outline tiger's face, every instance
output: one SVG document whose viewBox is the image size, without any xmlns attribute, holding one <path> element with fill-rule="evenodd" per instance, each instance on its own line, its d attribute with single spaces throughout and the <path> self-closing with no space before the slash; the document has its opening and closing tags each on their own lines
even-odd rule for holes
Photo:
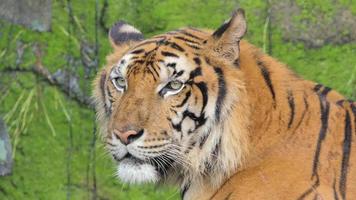
<svg viewBox="0 0 356 200">
<path fill-rule="evenodd" d="M 228 115 L 231 105 L 236 101 L 240 83 L 227 81 L 240 75 L 230 66 L 237 62 L 238 51 L 230 49 L 226 52 L 215 43 L 222 42 L 220 37 L 223 33 L 216 31 L 213 36 L 208 33 L 188 28 L 161 35 L 145 40 L 139 31 L 126 23 L 120 22 L 112 28 L 109 35 L 116 52 L 108 58 L 108 65 L 97 78 L 95 88 L 96 107 L 101 128 L 107 148 L 118 165 L 117 174 L 122 181 L 132 183 L 154 182 L 171 178 L 178 179 L 188 173 L 205 173 L 217 163 L 216 159 L 218 148 L 221 143 L 221 124 Z"/>
<path fill-rule="evenodd" d="M 215 75 L 214 68 L 205 68 L 206 61 L 193 54 L 185 54 L 186 50 L 196 51 L 196 49 L 189 47 L 187 43 L 178 39 L 181 33 L 175 35 L 158 37 L 149 42 L 143 41 L 123 54 L 117 62 L 112 65 L 106 81 L 108 102 L 106 106 L 110 113 L 107 135 L 107 143 L 112 154 L 119 163 L 118 175 L 122 180 L 130 182 L 157 181 L 161 176 L 165 176 L 173 165 L 184 165 L 186 161 L 185 155 L 194 144 L 200 142 L 195 139 L 207 132 L 213 122 L 215 111 L 214 105 L 218 90 L 217 85 L 219 77 Z M 199 48 L 201 41 L 195 40 L 189 43 Z"/>
</svg>

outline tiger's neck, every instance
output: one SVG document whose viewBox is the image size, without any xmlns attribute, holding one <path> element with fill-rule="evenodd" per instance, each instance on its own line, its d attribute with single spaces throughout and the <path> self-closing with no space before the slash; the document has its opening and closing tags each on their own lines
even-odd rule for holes
<svg viewBox="0 0 356 200">
<path fill-rule="evenodd" d="M 229 177 L 238 171 L 243 170 L 260 162 L 266 153 L 278 142 L 282 141 L 287 135 L 289 131 L 281 131 L 280 134 L 268 134 L 268 132 L 272 132 L 282 126 L 288 127 L 290 121 L 290 115 L 282 110 L 290 110 L 290 102 L 284 100 L 288 98 L 288 93 L 289 87 L 286 80 L 290 80 L 297 79 L 289 70 L 277 61 L 270 57 L 261 53 L 259 50 L 245 41 L 241 41 L 240 48 L 241 49 L 239 70 L 243 73 L 244 91 L 239 91 L 239 95 L 245 95 L 248 97 L 240 96 L 233 106 L 234 110 L 226 120 L 223 126 L 221 149 L 219 159 L 223 161 L 216 173 L 212 173 L 209 180 L 200 180 L 192 181 L 189 189 L 184 196 L 184 199 L 210 199 L 213 195 Z M 294 92 L 294 96 L 301 95 Z M 280 91 L 286 91 L 282 95 Z M 226 173 L 222 177 L 221 173 Z"/>
<path fill-rule="evenodd" d="M 249 140 L 250 152 L 246 167 L 257 164 L 273 152 L 277 152 L 279 147 L 293 134 L 297 127 L 297 122 L 301 116 L 297 114 L 296 109 L 304 105 L 300 105 L 306 95 L 306 91 L 311 91 L 316 83 L 299 78 L 290 70 L 284 65 L 279 62 L 275 59 L 263 53 L 257 48 L 245 41 L 241 41 L 241 47 L 240 68 L 244 75 L 246 88 L 250 111 L 250 121 Z"/>
<path fill-rule="evenodd" d="M 293 126 L 293 117 L 291 117 L 293 104 L 288 95 L 296 97 L 303 95 L 303 90 L 295 90 L 295 87 L 312 86 L 312 83 L 298 78 L 287 68 L 277 61 L 270 57 L 261 53 L 257 48 L 245 41 L 241 41 L 240 65 L 239 69 L 243 74 L 244 90 L 237 93 L 243 96 L 238 96 L 230 115 L 226 119 L 221 128 L 221 139 L 220 150 L 218 158 L 223 162 L 216 166 L 216 171 L 211 173 L 208 177 L 191 181 L 187 184 L 181 184 L 181 191 L 184 200 L 195 199 L 210 199 L 219 189 L 224 182 L 235 173 L 257 164 L 262 161 L 265 155 L 269 153 L 276 143 L 283 141 L 290 134 L 289 127 Z M 228 91 L 228 95 L 237 91 Z M 278 131 L 279 134 L 269 134 Z M 285 130 L 279 128 L 284 126 Z M 217 135 L 217 132 L 210 135 Z M 286 110 L 291 110 L 291 112 L 286 112 Z"/>
</svg>

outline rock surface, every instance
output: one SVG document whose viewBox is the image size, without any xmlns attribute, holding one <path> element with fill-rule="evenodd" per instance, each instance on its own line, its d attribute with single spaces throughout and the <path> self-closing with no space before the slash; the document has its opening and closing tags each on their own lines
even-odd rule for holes
<svg viewBox="0 0 356 200">
<path fill-rule="evenodd" d="M 6 127 L 4 122 L 1 117 L 0 120 L 0 176 L 4 176 L 10 174 L 12 170 L 12 153 L 11 144 Z"/>
<path fill-rule="evenodd" d="M 51 27 L 51 0 L 0 0 L 0 18 L 5 19 L 13 23 L 20 24 L 37 31 L 49 31 Z"/>
<path fill-rule="evenodd" d="M 271 16 L 273 25 L 281 28 L 282 30 L 283 39 L 293 42 L 303 42 L 308 47 L 312 47 L 317 48 L 329 44 L 344 44 L 354 42 L 356 42 L 356 16 L 347 5 L 343 5 L 337 1 L 333 3 L 329 1 L 325 1 L 325 4 L 331 5 L 329 9 L 326 5 L 324 9 L 319 6 L 311 4 L 303 5 L 298 5 L 296 0 L 281 1 L 277 0 L 271 0 Z"/>
</svg>

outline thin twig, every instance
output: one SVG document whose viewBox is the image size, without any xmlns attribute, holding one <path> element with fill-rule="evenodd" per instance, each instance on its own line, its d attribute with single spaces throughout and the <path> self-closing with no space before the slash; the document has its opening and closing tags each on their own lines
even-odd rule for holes
<svg viewBox="0 0 356 200">
<path fill-rule="evenodd" d="M 107 27 L 106 27 L 104 18 L 105 18 L 108 8 L 108 0 L 104 0 L 103 6 L 101 10 L 99 19 L 100 27 L 105 31 L 103 32 L 107 33 L 109 32 L 109 28 Z"/>
<path fill-rule="evenodd" d="M 96 173 L 96 150 L 95 152 L 96 146 L 96 140 L 97 136 L 96 135 L 97 129 L 95 121 L 95 117 L 94 119 L 94 123 L 93 130 L 92 134 L 93 134 L 91 146 L 91 158 L 92 178 L 92 182 L 93 194 L 92 199 L 95 200 L 97 199 L 97 192 Z M 96 74 L 99 63 L 99 37 L 98 33 L 99 25 L 99 18 L 98 14 L 99 6 L 99 1 L 97 0 L 95 2 L 95 60 L 96 65 L 94 71 Z M 107 5 L 107 1 L 105 1 L 104 4 L 104 8 L 105 6 L 105 2 L 106 2 Z"/>
<path fill-rule="evenodd" d="M 97 137 L 96 135 L 97 129 L 95 121 L 95 118 L 93 124 L 94 124 L 92 133 L 92 137 L 91 142 L 89 148 L 89 156 L 87 170 L 87 182 L 88 192 L 91 192 L 92 194 L 92 199 L 95 200 L 97 199 L 97 193 L 96 174 L 96 141 Z M 90 171 L 91 169 L 92 183 L 92 187 L 89 186 L 89 183 Z"/>
<path fill-rule="evenodd" d="M 71 196 L 71 192 L 72 188 L 71 189 L 72 184 L 71 175 L 72 175 L 71 171 L 72 165 L 72 158 L 73 142 L 72 121 L 68 119 L 68 146 L 67 165 L 66 167 L 67 171 L 67 191 L 66 200 L 70 200 Z M 69 35 L 68 37 L 67 48 L 67 53 L 69 56 L 72 45 L 71 46 L 72 26 L 74 20 L 72 7 L 71 0 L 67 0 L 67 6 L 69 19 L 68 17 L 68 24 L 67 31 Z M 71 77 L 67 75 L 68 80 L 67 81 L 68 83 L 66 88 L 69 94 L 69 96 L 71 96 L 70 81 Z M 70 62 L 68 57 L 67 59 L 67 68 L 71 67 L 70 66 Z M 71 72 L 72 72 L 71 69 L 67 69 Z M 71 112 L 68 113 L 71 114 Z"/>
<path fill-rule="evenodd" d="M 270 55 L 272 55 L 273 51 L 272 53 L 272 20 L 271 16 L 272 18 L 271 11 L 271 4 L 270 0 L 266 0 L 267 6 L 266 4 L 267 10 L 268 25 L 267 27 L 268 43 L 267 53 Z"/>
</svg>

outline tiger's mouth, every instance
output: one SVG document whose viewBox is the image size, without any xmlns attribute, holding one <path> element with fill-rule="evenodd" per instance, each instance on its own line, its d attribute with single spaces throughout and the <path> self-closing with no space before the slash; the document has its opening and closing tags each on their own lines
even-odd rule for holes
<svg viewBox="0 0 356 200">
<path fill-rule="evenodd" d="M 159 156 L 151 158 L 148 160 L 143 160 L 139 158 L 135 157 L 135 156 L 128 152 L 125 156 L 119 159 L 114 154 L 114 158 L 120 165 L 120 163 L 125 162 L 125 163 L 129 162 L 134 165 L 150 164 L 150 165 L 154 166 L 156 170 L 161 174 L 165 173 L 163 171 L 165 170 L 174 163 L 174 160 L 166 157 L 164 160 Z"/>
<path fill-rule="evenodd" d="M 116 157 L 118 156 L 113 155 L 114 159 L 119 163 L 125 160 L 131 160 L 132 163 L 133 161 L 133 163 L 138 165 L 141 164 L 145 163 L 147 161 L 145 161 L 134 156 L 130 153 L 128 152 L 124 157 L 120 158 Z"/>
</svg>

